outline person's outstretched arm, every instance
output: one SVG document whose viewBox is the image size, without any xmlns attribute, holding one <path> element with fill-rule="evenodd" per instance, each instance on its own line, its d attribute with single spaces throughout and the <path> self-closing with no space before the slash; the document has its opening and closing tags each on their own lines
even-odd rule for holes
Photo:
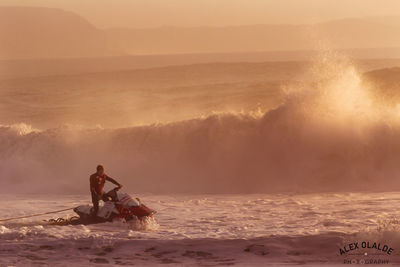
<svg viewBox="0 0 400 267">
<path fill-rule="evenodd" d="M 118 186 L 118 187 L 122 187 L 122 185 L 112 178 L 107 175 L 106 178 L 107 181 L 109 181 L 114 184 Z"/>
</svg>

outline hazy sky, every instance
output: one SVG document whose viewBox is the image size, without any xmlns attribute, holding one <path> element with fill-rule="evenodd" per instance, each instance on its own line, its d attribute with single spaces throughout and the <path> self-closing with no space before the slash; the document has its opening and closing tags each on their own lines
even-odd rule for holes
<svg viewBox="0 0 400 267">
<path fill-rule="evenodd" d="M 165 25 L 172 26 L 215 26 L 276 23 L 309 23 L 347 17 L 373 16 L 388 15 L 400 15 L 400 0 L 395 0 L 0 0 L 0 5 L 15 5 L 55 7 L 76 12 L 86 18 L 99 28 L 116 27 L 134 27 L 138 28 L 156 27 Z"/>
</svg>

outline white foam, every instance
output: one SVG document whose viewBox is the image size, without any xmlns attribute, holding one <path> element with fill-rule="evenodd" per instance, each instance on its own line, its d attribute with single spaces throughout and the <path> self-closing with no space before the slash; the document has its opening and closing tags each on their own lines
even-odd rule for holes
<svg viewBox="0 0 400 267">
<path fill-rule="evenodd" d="M 396 248 L 400 247 L 400 238 L 398 231 L 400 211 L 392 208 L 400 197 L 400 193 L 344 193 L 340 194 L 325 194 L 289 195 L 282 194 L 256 195 L 141 195 L 142 202 L 159 212 L 146 222 L 134 221 L 127 223 L 122 220 L 104 224 L 67 226 L 52 226 L 43 224 L 42 219 L 72 216 L 73 211 L 12 222 L 3 222 L 0 226 L 0 264 L 12 263 L 16 258 L 26 265 L 41 261 L 34 258 L 43 258 L 46 263 L 73 263 L 77 265 L 84 265 L 97 258 L 105 260 L 110 264 L 136 262 L 142 265 L 162 264 L 161 260 L 189 264 L 197 264 L 209 262 L 216 264 L 221 260 L 237 264 L 262 264 L 266 262 L 311 262 L 338 263 L 337 249 L 340 245 L 359 240 L 367 240 L 387 243 Z M 73 203 L 82 205 L 77 199 L 85 199 L 85 195 L 56 197 L 31 196 L 27 205 L 27 196 L 1 196 L 0 213 L 10 216 L 37 213 L 65 208 Z M 400 260 L 400 255 L 396 254 L 391 260 Z M 23 257 L 27 254 L 32 256 L 30 260 Z M 8 250 L 7 254 L 2 254 L 2 250 Z"/>
</svg>

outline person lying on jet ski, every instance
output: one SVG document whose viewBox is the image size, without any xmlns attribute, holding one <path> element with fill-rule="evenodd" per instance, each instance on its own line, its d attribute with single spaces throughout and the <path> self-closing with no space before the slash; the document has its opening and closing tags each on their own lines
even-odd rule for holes
<svg viewBox="0 0 400 267">
<path fill-rule="evenodd" d="M 96 216 L 99 209 L 99 200 L 107 201 L 109 200 L 109 196 L 105 193 L 104 192 L 104 187 L 105 181 L 108 181 L 116 185 L 121 189 L 122 185 L 104 173 L 104 168 L 102 165 L 98 165 L 96 169 L 96 173 L 92 174 L 90 177 L 90 189 L 92 198 L 93 208 L 93 216 Z"/>
</svg>

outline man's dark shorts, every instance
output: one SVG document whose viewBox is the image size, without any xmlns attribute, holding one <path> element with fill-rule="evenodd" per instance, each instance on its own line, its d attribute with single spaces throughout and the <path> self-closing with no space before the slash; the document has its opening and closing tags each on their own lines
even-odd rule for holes
<svg viewBox="0 0 400 267">
<path fill-rule="evenodd" d="M 109 200 L 109 196 L 105 193 L 104 192 L 99 200 L 99 198 L 92 190 L 91 194 L 93 206 L 94 210 L 93 208 L 93 214 L 96 215 L 97 215 L 97 213 L 99 209 L 99 201 L 100 199 L 104 201 L 108 201 Z"/>
</svg>

